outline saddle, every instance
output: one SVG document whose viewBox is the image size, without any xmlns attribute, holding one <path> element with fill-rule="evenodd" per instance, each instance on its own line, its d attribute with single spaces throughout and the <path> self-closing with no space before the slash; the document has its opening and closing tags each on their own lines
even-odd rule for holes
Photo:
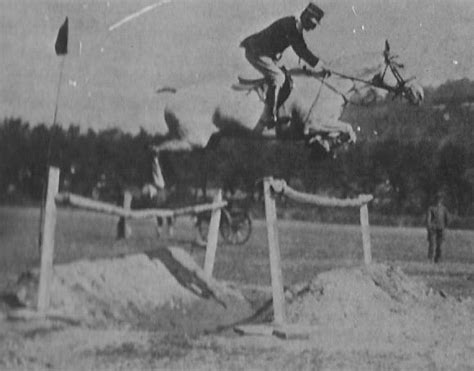
<svg viewBox="0 0 474 371">
<path fill-rule="evenodd" d="M 249 93 L 255 91 L 263 103 L 270 104 L 267 100 L 267 92 L 269 91 L 270 85 L 266 78 L 249 79 L 238 76 L 238 82 L 232 85 L 232 89 L 239 91 L 243 91 Z M 282 87 L 279 92 L 277 100 L 277 108 L 283 105 L 283 104 L 289 96 L 292 90 L 293 86 L 293 81 L 290 75 L 285 68 L 283 70 L 285 73 L 285 81 Z"/>
<path fill-rule="evenodd" d="M 251 91 L 255 91 L 262 102 L 265 102 L 266 98 L 266 93 L 268 88 L 268 84 L 265 78 L 251 79 L 243 78 L 238 75 L 238 82 L 232 85 L 232 90 L 247 92 L 248 95 Z"/>
<path fill-rule="evenodd" d="M 251 90 L 255 90 L 259 89 L 264 88 L 266 84 L 266 78 L 249 79 L 238 76 L 238 83 L 232 85 L 232 88 L 236 90 L 242 90 L 246 91 Z"/>
</svg>

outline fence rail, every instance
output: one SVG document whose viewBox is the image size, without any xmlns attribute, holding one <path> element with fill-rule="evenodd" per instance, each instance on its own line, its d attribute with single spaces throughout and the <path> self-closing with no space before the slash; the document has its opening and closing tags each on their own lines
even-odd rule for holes
<svg viewBox="0 0 474 371">
<path fill-rule="evenodd" d="M 119 224 L 126 219 L 143 219 L 160 217 L 164 218 L 199 213 L 212 210 L 204 266 L 204 272 L 208 277 L 212 277 L 218 238 L 218 231 L 221 213 L 221 208 L 226 206 L 227 202 L 222 200 L 222 191 L 218 192 L 213 203 L 196 205 L 175 209 L 148 209 L 134 210 L 130 209 L 131 201 L 131 195 L 126 195 L 123 207 L 95 200 L 69 193 L 59 193 L 59 184 L 60 172 L 58 168 L 50 167 L 49 172 L 45 215 L 41 231 L 41 257 L 40 278 L 38 294 L 37 311 L 40 316 L 46 316 L 49 311 L 51 287 L 53 276 L 55 233 L 57 214 L 57 204 L 65 204 L 86 210 L 120 217 Z M 125 229 L 125 224 L 121 227 Z"/>
<path fill-rule="evenodd" d="M 321 196 L 297 191 L 293 189 L 283 180 L 275 179 L 271 179 L 270 184 L 274 192 L 278 194 L 282 194 L 292 200 L 303 203 L 306 203 L 319 206 L 334 207 L 360 207 L 368 203 L 373 200 L 373 195 L 360 195 L 356 198 L 348 199 L 342 199 L 331 197 Z"/>
<path fill-rule="evenodd" d="M 283 283 L 281 265 L 280 251 L 278 235 L 277 219 L 275 195 L 283 195 L 295 201 L 314 205 L 332 207 L 360 207 L 360 218 L 362 237 L 362 244 L 364 255 L 364 261 L 366 265 L 371 264 L 372 259 L 371 252 L 369 227 L 368 208 L 367 204 L 373 199 L 373 195 L 361 195 L 357 198 L 351 199 L 341 199 L 333 198 L 300 192 L 289 187 L 285 181 L 269 177 L 264 179 L 264 190 L 267 230 L 270 261 L 274 317 L 274 321 L 273 326 L 280 327 L 287 326 L 285 315 Z"/>
<path fill-rule="evenodd" d="M 113 215 L 130 219 L 144 219 L 158 217 L 174 217 L 191 214 L 196 214 L 211 210 L 219 209 L 227 205 L 226 201 L 203 204 L 174 209 L 146 209 L 134 210 L 99 201 L 94 200 L 81 196 L 69 193 L 60 193 L 55 196 L 56 202 L 91 211 Z"/>
</svg>

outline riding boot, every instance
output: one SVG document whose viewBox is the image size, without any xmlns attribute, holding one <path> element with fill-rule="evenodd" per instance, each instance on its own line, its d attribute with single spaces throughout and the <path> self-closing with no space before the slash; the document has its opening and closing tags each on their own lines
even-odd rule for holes
<svg viewBox="0 0 474 371">
<path fill-rule="evenodd" d="M 270 129 L 274 128 L 276 124 L 278 119 L 277 114 L 277 101 L 279 90 L 276 86 L 272 85 L 268 89 L 265 104 L 264 112 L 261 118 L 266 128 Z"/>
</svg>

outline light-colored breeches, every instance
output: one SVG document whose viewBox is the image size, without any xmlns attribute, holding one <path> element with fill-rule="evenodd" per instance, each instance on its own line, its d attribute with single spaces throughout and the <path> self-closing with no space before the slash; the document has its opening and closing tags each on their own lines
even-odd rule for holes
<svg viewBox="0 0 474 371">
<path fill-rule="evenodd" d="M 268 79 L 274 84 L 277 89 L 280 89 L 283 85 L 285 81 L 285 75 L 283 71 L 278 67 L 273 59 L 267 56 L 256 55 L 246 49 L 245 56 L 246 58 L 253 67 L 263 74 L 264 77 Z"/>
</svg>

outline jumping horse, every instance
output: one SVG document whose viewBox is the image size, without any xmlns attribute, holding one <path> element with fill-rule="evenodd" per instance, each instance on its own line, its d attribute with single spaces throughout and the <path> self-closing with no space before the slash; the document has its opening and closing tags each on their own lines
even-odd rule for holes
<svg viewBox="0 0 474 371">
<path fill-rule="evenodd" d="M 287 70 L 286 97 L 279 98 L 279 115 L 282 119 L 275 129 L 269 130 L 261 126 L 259 119 L 264 109 L 264 99 L 267 82 L 262 79 L 252 80 L 240 79 L 237 84 L 226 84 L 211 82 L 193 86 L 181 90 L 167 89 L 170 95 L 164 110 L 164 118 L 169 131 L 165 141 L 151 148 L 155 155 L 153 166 L 154 183 L 159 188 L 165 188 L 165 183 L 158 154 L 167 151 L 175 152 L 209 148 L 221 137 L 268 138 L 283 140 L 301 141 L 310 147 L 318 146 L 329 152 L 344 144 L 355 142 L 356 136 L 351 124 L 341 121 L 340 117 L 345 106 L 349 104 L 366 105 L 385 98 L 387 94 L 403 98 L 411 104 L 418 105 L 423 99 L 423 88 L 412 79 L 405 80 L 399 71 L 405 66 L 398 62 L 398 56 L 391 54 L 389 44 L 386 40 L 384 53 L 361 54 L 329 64 L 330 75 L 299 67 Z"/>
</svg>

